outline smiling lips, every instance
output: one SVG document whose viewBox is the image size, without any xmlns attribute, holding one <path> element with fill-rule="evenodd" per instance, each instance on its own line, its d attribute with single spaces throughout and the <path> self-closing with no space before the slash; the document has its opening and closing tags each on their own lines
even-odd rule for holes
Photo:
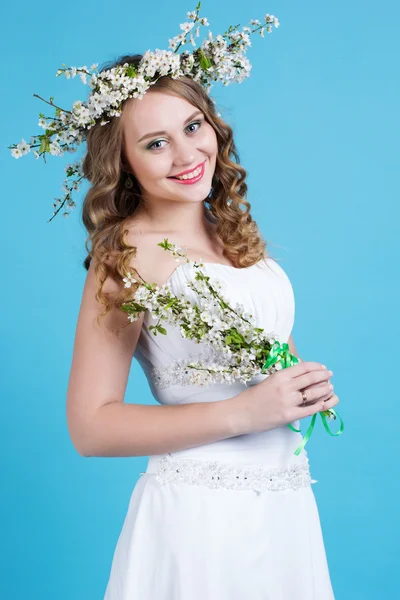
<svg viewBox="0 0 400 600">
<path fill-rule="evenodd" d="M 205 161 L 194 169 L 190 171 L 183 172 L 178 178 L 178 176 L 168 177 L 180 184 L 190 185 L 196 183 L 201 180 L 204 174 L 205 168 Z"/>
</svg>

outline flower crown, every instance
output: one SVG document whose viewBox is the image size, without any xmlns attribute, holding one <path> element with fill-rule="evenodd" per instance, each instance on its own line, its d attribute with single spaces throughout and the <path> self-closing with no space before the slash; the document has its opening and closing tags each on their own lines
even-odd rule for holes
<svg viewBox="0 0 400 600">
<path fill-rule="evenodd" d="M 16 159 L 32 151 L 37 160 L 41 155 L 46 163 L 46 154 L 62 156 L 64 152 L 75 152 L 80 144 L 85 140 L 89 129 L 98 123 L 102 126 L 110 122 L 109 117 L 119 117 L 122 113 L 122 103 L 129 98 L 142 98 L 147 90 L 161 77 L 167 75 L 173 78 L 187 76 L 198 82 L 209 92 L 213 82 L 222 82 L 224 86 L 233 83 L 240 83 L 250 75 L 251 65 L 245 55 L 248 47 L 251 46 L 250 35 L 257 32 L 263 37 L 265 30 L 270 34 L 273 24 L 277 29 L 279 22 L 275 15 L 266 14 L 263 22 L 251 18 L 249 26 L 245 26 L 239 31 L 240 25 L 232 26 L 223 34 L 213 38 L 211 30 L 198 48 L 194 37 L 199 37 L 200 26 L 210 26 L 206 17 L 199 17 L 200 1 L 195 10 L 187 13 L 188 22 L 180 24 L 181 33 L 168 41 L 170 50 L 145 51 L 137 68 L 127 63 L 96 73 L 98 65 L 62 68 L 57 71 L 56 76 L 64 74 L 67 79 L 74 78 L 78 73 L 81 81 L 92 89 L 86 102 L 78 100 L 73 103 L 71 110 L 65 110 L 54 104 L 52 96 L 48 101 L 35 94 L 33 95 L 55 108 L 55 116 L 47 117 L 40 112 L 38 126 L 44 129 L 44 133 L 31 137 L 29 145 L 24 139 L 19 143 L 8 147 Z M 64 206 L 72 210 L 76 206 L 71 197 L 73 191 L 79 189 L 80 182 L 84 177 L 82 170 L 83 159 L 65 166 L 66 177 L 63 184 L 64 198 L 55 198 L 53 215 L 48 222 L 52 220 Z M 190 53 L 188 50 L 178 53 L 179 48 L 190 42 L 194 48 Z M 66 209 L 63 216 L 69 216 Z M 194 36 L 192 30 L 196 27 Z"/>
</svg>

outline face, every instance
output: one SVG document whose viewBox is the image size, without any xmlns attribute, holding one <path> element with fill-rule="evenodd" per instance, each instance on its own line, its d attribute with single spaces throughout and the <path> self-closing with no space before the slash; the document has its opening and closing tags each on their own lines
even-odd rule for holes
<svg viewBox="0 0 400 600">
<path fill-rule="evenodd" d="M 205 120 L 204 114 L 186 100 L 171 94 L 155 91 L 148 91 L 142 99 L 131 99 L 126 105 L 122 115 L 123 141 L 125 155 L 132 172 L 138 181 L 143 195 L 147 201 L 155 201 L 159 199 L 172 201 L 195 202 L 203 201 L 209 194 L 212 183 L 218 149 L 215 131 Z M 179 179 L 175 177 L 185 173 L 186 177 Z"/>
</svg>

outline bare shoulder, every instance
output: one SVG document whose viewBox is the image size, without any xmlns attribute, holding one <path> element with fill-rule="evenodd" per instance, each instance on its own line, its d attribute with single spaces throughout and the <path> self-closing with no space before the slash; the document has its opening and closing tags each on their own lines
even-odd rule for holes
<svg viewBox="0 0 400 600">
<path fill-rule="evenodd" d="M 168 236 L 153 231 L 139 222 L 134 222 L 129 225 L 128 233 L 126 239 L 130 245 L 136 247 L 136 254 L 131 262 L 131 266 L 136 269 L 140 276 L 146 281 L 150 283 L 155 283 L 160 287 L 164 284 L 175 269 L 177 264 L 171 252 L 165 250 L 158 245 L 161 242 Z"/>
<path fill-rule="evenodd" d="M 217 222 L 213 219 L 208 219 L 208 232 L 197 235 L 192 235 L 183 228 L 174 240 L 174 235 L 167 232 L 162 233 L 155 231 L 152 225 L 136 216 L 129 221 L 126 227 L 127 231 L 126 240 L 130 245 L 136 247 L 136 254 L 132 261 L 132 265 L 143 279 L 150 283 L 155 283 L 161 287 L 169 278 L 177 266 L 176 258 L 169 252 L 158 245 L 167 238 L 172 243 L 176 243 L 185 248 L 189 259 L 197 260 L 201 257 L 205 261 L 221 263 L 227 263 L 224 254 L 224 244 L 217 234 Z"/>
</svg>

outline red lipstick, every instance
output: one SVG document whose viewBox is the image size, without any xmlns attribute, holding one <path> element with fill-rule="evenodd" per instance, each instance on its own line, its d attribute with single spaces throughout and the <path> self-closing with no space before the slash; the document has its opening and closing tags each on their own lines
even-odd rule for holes
<svg viewBox="0 0 400 600">
<path fill-rule="evenodd" d="M 174 176 L 168 177 L 172 179 L 178 183 L 182 184 L 189 185 L 196 183 L 201 180 L 204 174 L 205 170 L 205 164 L 206 161 L 198 165 L 194 168 L 189 170 L 187 170 Z M 187 179 L 183 180 L 177 179 L 178 175 L 180 176 L 183 175 L 197 171 L 195 170 L 199 168 L 201 168 L 200 172 L 197 176 L 190 179 Z"/>
</svg>

